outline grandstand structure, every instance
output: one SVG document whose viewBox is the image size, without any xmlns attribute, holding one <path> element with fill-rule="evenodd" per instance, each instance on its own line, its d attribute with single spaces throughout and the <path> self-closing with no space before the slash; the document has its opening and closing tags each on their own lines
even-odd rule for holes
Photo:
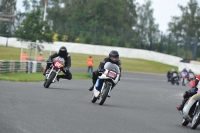
<svg viewBox="0 0 200 133">
<path fill-rule="evenodd" d="M 0 12 L 0 21 L 13 22 L 14 22 L 14 18 L 15 18 L 14 12 L 12 13 L 8 13 Z"/>
</svg>

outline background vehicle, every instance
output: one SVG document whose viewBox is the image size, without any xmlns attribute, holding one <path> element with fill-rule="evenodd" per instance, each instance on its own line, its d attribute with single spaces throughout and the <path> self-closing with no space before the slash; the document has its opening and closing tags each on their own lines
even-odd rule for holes
<svg viewBox="0 0 200 133">
<path fill-rule="evenodd" d="M 188 81 L 190 81 L 196 78 L 197 77 L 193 74 L 195 73 L 189 73 Z"/>
<path fill-rule="evenodd" d="M 48 70 L 47 71 L 45 77 L 44 87 L 47 88 L 49 87 L 51 83 L 55 83 L 56 81 L 57 76 L 63 67 L 65 62 L 64 58 L 63 58 L 59 56 L 53 59 L 53 63 L 51 62 L 52 64 Z"/>
<path fill-rule="evenodd" d="M 171 84 L 174 85 L 175 84 L 179 85 L 178 73 L 177 75 L 177 73 L 173 73 L 171 80 Z"/>
<path fill-rule="evenodd" d="M 99 105 L 103 105 L 106 99 L 109 95 L 109 94 L 114 86 L 118 83 L 120 75 L 120 71 L 118 66 L 117 65 L 110 62 L 107 62 L 104 66 L 104 71 L 103 71 L 101 76 L 99 76 L 97 80 L 95 85 L 94 86 L 92 100 L 91 102 L 94 103 L 97 101 L 98 98 L 99 102 L 100 100 Z"/>
<path fill-rule="evenodd" d="M 188 80 L 188 77 L 187 72 L 183 72 L 185 71 L 181 72 L 180 76 L 181 78 L 182 85 L 185 86 Z"/>
<path fill-rule="evenodd" d="M 196 129 L 196 128 L 200 123 L 200 81 L 197 86 L 198 90 L 196 94 L 189 98 L 185 104 L 184 105 L 183 110 L 181 110 L 179 111 L 183 117 L 182 126 L 186 126 L 190 123 L 191 123 L 191 127 L 192 129 Z M 196 82 L 190 82 L 190 87 L 193 87 L 195 83 Z M 196 89 L 194 88 L 189 88 L 192 89 Z"/>
<path fill-rule="evenodd" d="M 183 126 L 187 126 L 190 122 L 191 124 L 191 129 L 196 129 L 196 128 L 200 123 L 200 94 L 198 93 L 194 95 L 190 98 L 188 100 L 185 104 L 182 111 L 180 111 L 181 114 L 183 118 L 182 125 Z"/>
</svg>

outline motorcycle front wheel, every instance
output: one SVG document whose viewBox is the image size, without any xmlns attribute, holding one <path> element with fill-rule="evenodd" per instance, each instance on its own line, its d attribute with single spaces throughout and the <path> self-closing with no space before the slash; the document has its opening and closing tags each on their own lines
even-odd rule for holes
<svg viewBox="0 0 200 133">
<path fill-rule="evenodd" d="M 98 100 L 97 99 L 94 95 L 95 94 L 93 94 L 91 102 L 94 103 Z"/>
<path fill-rule="evenodd" d="M 43 85 L 45 87 L 47 80 L 46 78 L 45 81 Z"/>
<path fill-rule="evenodd" d="M 110 84 L 106 84 L 106 85 L 100 97 L 100 100 L 99 105 L 103 105 L 108 95 L 110 88 L 111 85 Z"/>
<path fill-rule="evenodd" d="M 183 118 L 182 125 L 182 126 L 186 126 L 190 123 L 184 118 Z"/>
<path fill-rule="evenodd" d="M 45 88 L 49 88 L 49 87 L 56 75 L 56 73 L 54 72 L 52 72 L 49 78 L 50 79 L 47 79 L 45 86 L 44 84 Z"/>
<path fill-rule="evenodd" d="M 200 108 L 198 106 L 198 109 L 195 114 L 192 120 L 191 127 L 191 129 L 196 129 L 196 128 L 200 123 Z"/>
</svg>

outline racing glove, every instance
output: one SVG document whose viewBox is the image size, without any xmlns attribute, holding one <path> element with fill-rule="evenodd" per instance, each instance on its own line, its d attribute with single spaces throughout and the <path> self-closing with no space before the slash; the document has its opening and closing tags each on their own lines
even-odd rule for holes
<svg viewBox="0 0 200 133">
<path fill-rule="evenodd" d="M 64 67 L 63 70 L 64 72 L 65 70 L 65 72 L 69 70 L 69 68 L 68 67 Z"/>
</svg>

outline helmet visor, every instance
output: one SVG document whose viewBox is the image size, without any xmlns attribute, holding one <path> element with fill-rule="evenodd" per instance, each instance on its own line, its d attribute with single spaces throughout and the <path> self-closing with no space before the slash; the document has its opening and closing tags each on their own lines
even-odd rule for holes
<svg viewBox="0 0 200 133">
<path fill-rule="evenodd" d="M 117 62 L 119 60 L 119 56 L 110 56 L 110 58 L 112 61 L 113 62 Z"/>
</svg>

